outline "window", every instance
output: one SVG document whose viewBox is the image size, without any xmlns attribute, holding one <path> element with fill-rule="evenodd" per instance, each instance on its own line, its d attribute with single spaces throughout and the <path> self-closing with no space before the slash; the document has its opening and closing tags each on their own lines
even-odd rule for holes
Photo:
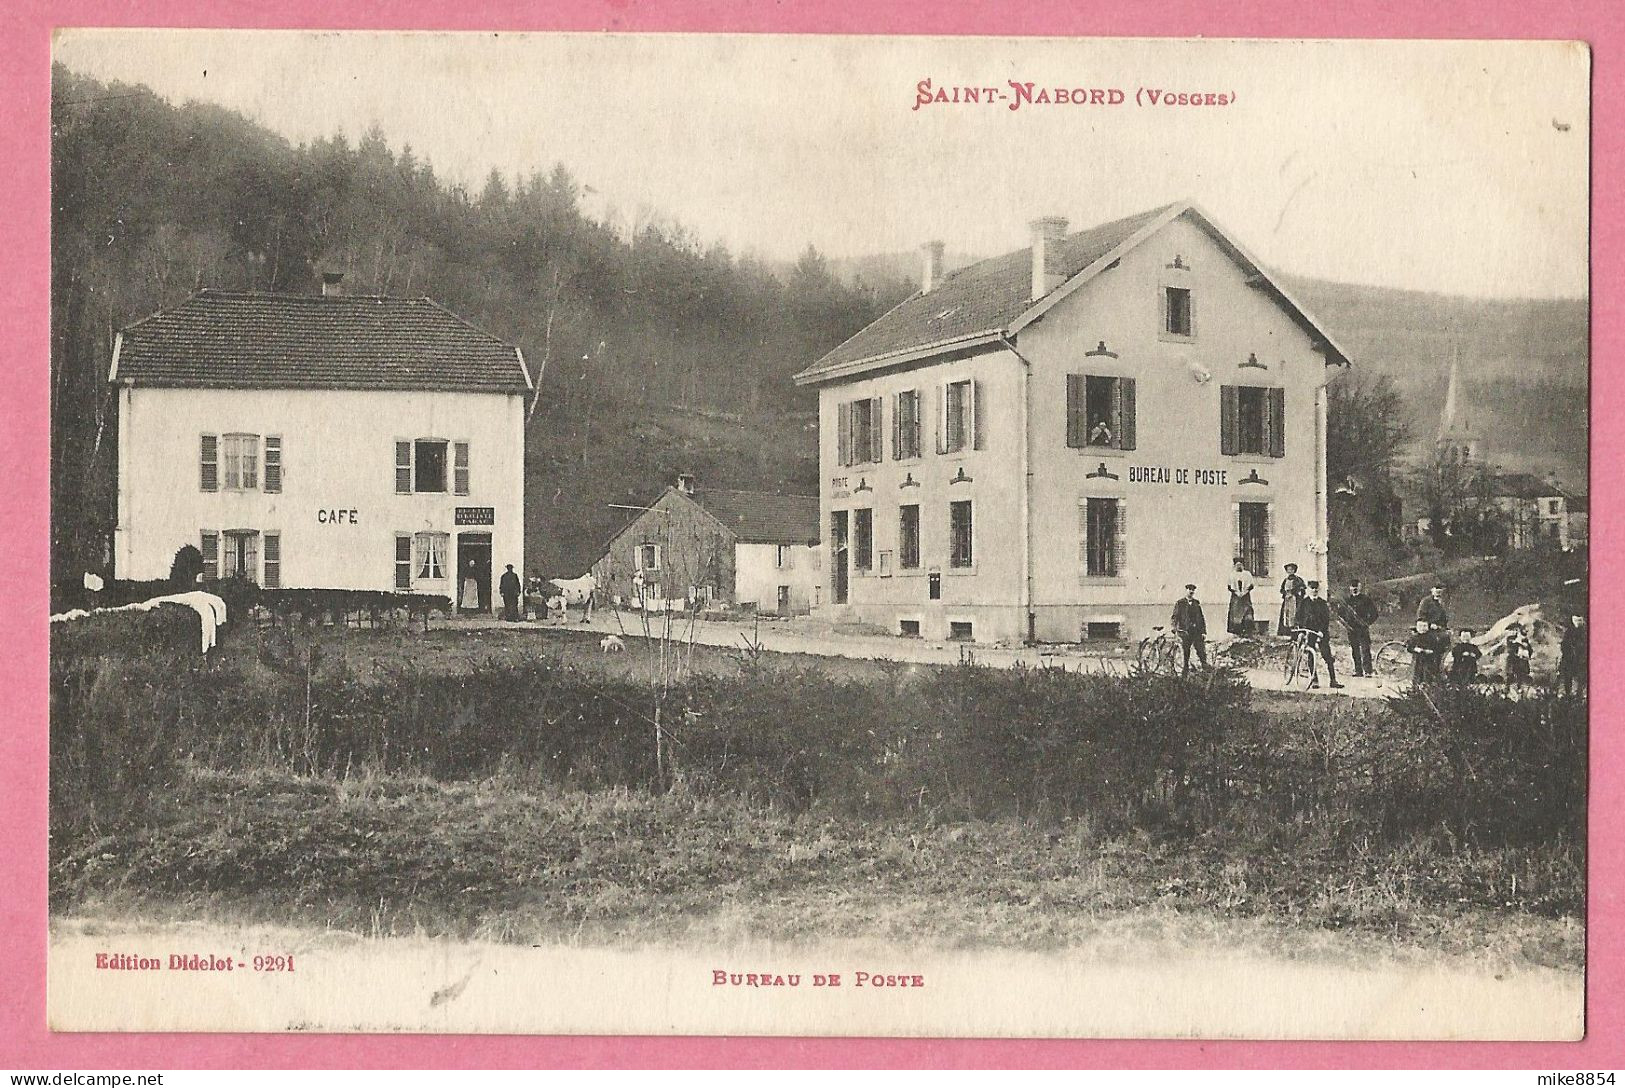
<svg viewBox="0 0 1625 1088">
<path fill-rule="evenodd" d="M 840 464 L 847 465 L 880 462 L 883 458 L 882 441 L 882 399 L 877 397 L 845 402 L 839 405 L 837 453 Z"/>
<path fill-rule="evenodd" d="M 853 510 L 852 549 L 852 561 L 854 570 L 865 571 L 872 569 L 873 561 L 873 510 L 868 508 Z"/>
<path fill-rule="evenodd" d="M 1192 296 L 1190 288 L 1174 287 L 1164 287 L 1164 330 L 1168 335 L 1187 338 L 1193 336 Z"/>
<path fill-rule="evenodd" d="M 1134 378 L 1068 374 L 1067 379 L 1067 444 L 1069 448 L 1106 448 L 1132 450 L 1137 447 L 1137 426 L 1136 383 Z"/>
<path fill-rule="evenodd" d="M 229 491 L 258 490 L 258 469 L 259 435 L 229 434 L 222 438 L 224 468 L 223 477 L 223 488 Z"/>
<path fill-rule="evenodd" d="M 1241 558 L 1247 571 L 1259 578 L 1269 578 L 1273 567 L 1270 554 L 1271 519 L 1270 514 L 1270 504 L 1265 502 L 1239 502 L 1235 506 L 1236 518 L 1237 555 Z"/>
<path fill-rule="evenodd" d="M 950 566 L 956 568 L 970 568 L 973 564 L 973 537 L 972 504 L 970 500 L 961 500 L 950 503 Z"/>
<path fill-rule="evenodd" d="M 653 543 L 640 544 L 637 550 L 637 570 L 644 572 L 658 572 L 660 568 L 660 545 Z"/>
<path fill-rule="evenodd" d="M 421 439 L 414 442 L 413 475 L 413 491 L 420 493 L 444 493 L 447 489 L 447 442 Z"/>
<path fill-rule="evenodd" d="M 200 551 L 202 556 L 203 566 L 202 576 L 206 580 L 212 581 L 219 577 L 219 534 L 211 530 L 202 530 L 200 537 Z"/>
<path fill-rule="evenodd" d="M 264 454 L 264 492 L 269 493 L 280 493 L 282 489 L 283 468 L 282 463 L 282 438 L 278 436 L 266 436 Z M 269 563 L 269 554 L 266 559 Z"/>
<path fill-rule="evenodd" d="M 397 534 L 395 538 L 394 569 L 394 584 L 396 589 L 402 591 L 410 590 L 412 570 L 412 537 L 408 534 Z"/>
<path fill-rule="evenodd" d="M 454 492 L 458 495 L 470 495 L 469 443 L 465 441 L 453 443 L 454 461 Z"/>
<path fill-rule="evenodd" d="M 913 459 L 921 456 L 921 432 L 920 391 L 908 390 L 897 394 L 893 418 L 893 459 Z"/>
<path fill-rule="evenodd" d="M 945 391 L 944 432 L 943 444 L 944 452 L 956 452 L 966 448 L 971 432 L 974 393 L 972 383 L 968 380 L 947 384 Z"/>
<path fill-rule="evenodd" d="M 224 533 L 224 547 L 221 564 L 221 573 L 224 578 L 232 578 L 254 581 L 259 578 L 258 532 L 251 530 L 229 530 Z"/>
<path fill-rule="evenodd" d="M 1083 504 L 1082 545 L 1085 575 L 1089 577 L 1119 577 L 1123 569 L 1125 534 L 1124 500 L 1113 498 L 1087 498 Z"/>
<path fill-rule="evenodd" d="M 1117 640 L 1122 637 L 1122 623 L 1114 621 L 1090 621 L 1085 623 L 1085 640 L 1090 641 L 1104 641 Z"/>
<path fill-rule="evenodd" d="M 1221 453 L 1278 457 L 1284 456 L 1285 408 L 1284 389 L 1247 386 L 1223 386 L 1221 390 Z"/>
<path fill-rule="evenodd" d="M 917 569 L 920 565 L 920 507 L 916 504 L 900 505 L 899 512 L 899 538 L 898 557 L 899 567 L 906 570 Z"/>
<path fill-rule="evenodd" d="M 280 588 L 280 534 L 275 532 L 267 532 L 264 536 L 263 577 L 262 583 L 265 588 Z M 266 483 L 270 483 L 268 474 Z"/>
<path fill-rule="evenodd" d="M 973 640 L 973 624 L 969 621 L 949 621 L 949 640 L 968 641 Z"/>
<path fill-rule="evenodd" d="M 781 570 L 794 569 L 794 554 L 792 545 L 779 544 L 776 549 L 776 568 Z"/>
<path fill-rule="evenodd" d="M 901 637 L 910 638 L 919 638 L 921 635 L 921 627 L 919 619 L 899 619 L 899 633 Z"/>
<path fill-rule="evenodd" d="M 413 536 L 416 575 L 418 580 L 443 580 L 447 577 L 446 566 L 449 537 L 446 533 L 422 532 Z"/>
<path fill-rule="evenodd" d="M 218 490 L 218 436 L 211 434 L 203 434 L 200 439 L 200 490 L 210 492 Z"/>
</svg>

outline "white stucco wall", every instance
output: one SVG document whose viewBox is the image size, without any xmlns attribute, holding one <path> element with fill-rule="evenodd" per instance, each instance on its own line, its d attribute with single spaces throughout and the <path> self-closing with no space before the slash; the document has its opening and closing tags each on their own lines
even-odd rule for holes
<svg viewBox="0 0 1625 1088">
<path fill-rule="evenodd" d="M 804 614 L 811 609 L 815 588 L 822 580 L 821 548 L 795 544 L 789 547 L 790 567 L 778 567 L 779 546 L 774 544 L 742 544 L 735 544 L 735 602 L 741 605 L 754 604 L 758 612 L 777 612 L 779 586 L 789 587 L 791 609 L 794 614 Z"/>
<path fill-rule="evenodd" d="M 201 530 L 250 529 L 281 532 L 281 584 L 286 587 L 394 590 L 395 534 L 435 531 L 451 534 L 450 563 L 456 563 L 459 533 L 491 533 L 493 586 L 507 563 L 524 572 L 523 496 L 524 470 L 523 398 L 516 395 L 413 392 L 125 388 L 121 389 L 118 523 L 115 536 L 115 574 L 122 578 L 150 579 L 167 576 L 174 553 L 182 544 L 198 544 Z M 261 490 L 206 492 L 199 485 L 199 442 L 202 433 L 280 435 L 283 441 L 283 492 L 266 494 L 260 465 Z M 395 440 L 419 438 L 469 441 L 470 493 L 395 494 Z M 494 525 L 457 526 L 453 516 L 457 507 L 492 507 Z M 415 592 L 456 595 L 449 581 L 414 583 Z M 337 517 L 326 511 L 354 511 Z"/>
</svg>

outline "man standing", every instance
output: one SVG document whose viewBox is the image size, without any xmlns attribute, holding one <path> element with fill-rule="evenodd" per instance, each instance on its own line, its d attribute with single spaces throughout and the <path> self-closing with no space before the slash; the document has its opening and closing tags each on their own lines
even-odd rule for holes
<svg viewBox="0 0 1625 1088">
<path fill-rule="evenodd" d="M 1416 615 L 1416 620 L 1427 622 L 1431 630 L 1447 630 L 1449 623 L 1448 615 L 1444 602 L 1444 585 L 1436 584 L 1431 589 L 1430 596 L 1425 598 L 1420 602 Z"/>
<path fill-rule="evenodd" d="M 504 605 L 503 620 L 509 622 L 517 621 L 520 617 L 518 613 L 518 602 L 522 589 L 520 580 L 512 564 L 508 564 L 504 573 L 499 580 L 499 589 Z"/>
<path fill-rule="evenodd" d="M 1559 672 L 1560 686 L 1563 693 L 1572 695 L 1586 690 L 1588 677 L 1588 633 L 1583 615 L 1571 615 L 1571 623 L 1562 636 L 1560 654 Z"/>
<path fill-rule="evenodd" d="M 1328 602 L 1320 594 L 1320 583 L 1311 579 L 1307 584 L 1309 596 L 1299 606 L 1297 618 L 1298 627 L 1314 632 L 1316 636 L 1316 647 L 1327 667 L 1330 688 L 1339 689 L 1344 686 L 1337 681 L 1330 637 L 1330 610 Z M 1319 687 L 1318 676 L 1311 679 L 1310 688 Z"/>
<path fill-rule="evenodd" d="M 1193 647 L 1203 669 L 1209 668 L 1205 652 L 1205 617 L 1200 602 L 1196 600 L 1196 584 L 1186 584 L 1186 596 L 1177 600 L 1173 608 L 1172 625 L 1179 636 L 1183 652 L 1183 676 L 1189 673 L 1191 652 Z"/>
<path fill-rule="evenodd" d="M 1517 684 L 1526 684 L 1530 682 L 1530 661 L 1532 654 L 1532 644 L 1521 622 L 1515 621 L 1508 630 L 1505 641 L 1505 680 L 1508 685 Z"/>
<path fill-rule="evenodd" d="M 1370 628 L 1379 616 L 1380 609 L 1372 598 L 1364 594 L 1361 581 L 1355 580 L 1351 583 L 1340 614 L 1346 627 L 1353 657 L 1354 677 L 1369 677 L 1374 676 L 1370 639 Z"/>
</svg>

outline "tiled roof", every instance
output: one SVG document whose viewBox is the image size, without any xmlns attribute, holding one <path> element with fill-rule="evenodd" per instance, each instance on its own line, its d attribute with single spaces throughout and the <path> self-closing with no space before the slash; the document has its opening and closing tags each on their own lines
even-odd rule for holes
<svg viewBox="0 0 1625 1088">
<path fill-rule="evenodd" d="M 815 496 L 783 495 L 748 491 L 701 489 L 690 497 L 735 533 L 737 543 L 816 544 L 819 540 L 819 499 Z"/>
<path fill-rule="evenodd" d="M 122 330 L 112 380 L 140 385 L 182 387 L 364 389 L 523 393 L 531 387 L 517 348 L 468 324 L 430 299 L 350 295 L 310 296 L 206 290 Z"/>
<path fill-rule="evenodd" d="M 796 377 L 804 381 L 852 363 L 953 342 L 1005 329 L 1031 306 L 1032 260 L 1030 247 L 951 271 L 928 293 L 916 293 L 817 361 Z M 1168 205 L 1099 225 L 1063 238 L 1058 249 L 1059 271 L 1068 279 L 1082 271 L 1172 207 Z"/>
<path fill-rule="evenodd" d="M 1563 492 L 1558 486 L 1532 474 L 1524 473 L 1503 473 L 1496 477 L 1493 488 L 1495 497 L 1523 499 L 1532 499 L 1561 496 Z"/>
</svg>

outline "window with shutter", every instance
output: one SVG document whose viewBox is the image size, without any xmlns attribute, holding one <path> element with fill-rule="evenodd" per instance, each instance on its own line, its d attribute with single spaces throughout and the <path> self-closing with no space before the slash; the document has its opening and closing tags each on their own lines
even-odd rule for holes
<svg viewBox="0 0 1625 1088">
<path fill-rule="evenodd" d="M 917 569 L 920 564 L 920 508 L 918 504 L 906 504 L 899 507 L 899 534 L 898 561 L 901 569 Z"/>
<path fill-rule="evenodd" d="M 1089 577 L 1116 577 L 1121 573 L 1124 551 L 1123 518 L 1123 500 L 1112 498 L 1087 498 L 1081 505 L 1083 573 Z"/>
<path fill-rule="evenodd" d="M 454 443 L 454 494 L 467 496 L 470 492 L 469 442 L 464 441 Z"/>
<path fill-rule="evenodd" d="M 202 530 L 200 536 L 200 551 L 202 556 L 203 566 L 202 576 L 205 580 L 212 581 L 217 579 L 219 575 L 219 533 L 212 530 Z"/>
<path fill-rule="evenodd" d="M 395 491 L 399 494 L 409 494 L 412 489 L 412 443 L 408 441 L 396 440 L 395 445 Z"/>
<path fill-rule="evenodd" d="M 265 437 L 264 460 L 264 491 L 268 493 L 280 493 L 282 489 L 283 469 L 283 448 L 281 436 L 269 435 Z"/>
<path fill-rule="evenodd" d="M 200 439 L 200 490 L 207 492 L 217 491 L 219 483 L 218 468 L 218 436 L 211 434 L 203 434 Z"/>
<path fill-rule="evenodd" d="M 394 567 L 394 585 L 397 590 L 406 591 L 411 590 L 412 562 L 412 538 L 410 534 L 395 534 Z"/>
<path fill-rule="evenodd" d="M 950 566 L 956 568 L 970 568 L 974 561 L 974 532 L 972 502 L 968 500 L 961 500 L 950 503 Z"/>
<path fill-rule="evenodd" d="M 263 587 L 268 588 L 280 588 L 280 534 L 275 532 L 267 532 L 264 536 L 263 575 Z"/>
<path fill-rule="evenodd" d="M 1234 386 L 1221 386 L 1221 455 L 1233 455 L 1238 452 L 1237 429 L 1238 401 L 1238 388 Z"/>
<path fill-rule="evenodd" d="M 1283 457 L 1285 453 L 1285 389 L 1276 387 L 1268 389 L 1268 399 L 1267 416 L 1269 432 L 1268 454 L 1273 457 Z"/>
<path fill-rule="evenodd" d="M 852 510 L 853 521 L 851 549 L 852 565 L 855 570 L 866 571 L 872 569 L 873 543 L 873 511 L 869 507 Z"/>
<path fill-rule="evenodd" d="M 1277 390 L 1255 386 L 1224 387 L 1231 391 L 1230 399 L 1234 403 L 1232 432 L 1233 438 L 1231 453 L 1246 455 L 1269 455 L 1278 443 L 1275 433 L 1277 419 L 1274 409 Z"/>
<path fill-rule="evenodd" d="M 1269 504 L 1264 502 L 1241 502 L 1236 504 L 1236 511 L 1238 534 L 1238 549 L 1236 554 L 1242 558 L 1245 568 L 1256 577 L 1265 578 L 1270 574 L 1270 563 L 1268 543 L 1269 523 Z"/>
<path fill-rule="evenodd" d="M 962 451 L 974 441 L 972 412 L 974 399 L 973 383 L 969 379 L 948 383 L 944 391 L 944 433 L 943 452 L 949 453 Z"/>
<path fill-rule="evenodd" d="M 224 463 L 223 490 L 258 490 L 258 463 L 260 440 L 259 435 L 241 434 L 227 434 L 222 439 L 222 459 Z"/>
</svg>

